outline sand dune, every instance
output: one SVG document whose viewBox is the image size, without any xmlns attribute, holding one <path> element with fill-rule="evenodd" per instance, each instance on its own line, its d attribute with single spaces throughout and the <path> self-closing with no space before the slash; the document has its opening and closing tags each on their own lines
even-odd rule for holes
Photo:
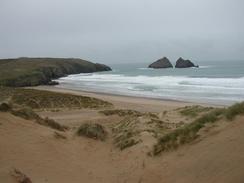
<svg viewBox="0 0 244 183">
<path fill-rule="evenodd" d="M 144 142 L 126 149 L 122 151 L 115 147 L 110 132 L 107 141 L 99 141 L 83 137 L 79 137 L 75 135 L 76 128 L 81 124 L 88 121 L 96 122 L 103 125 L 108 129 L 115 122 L 121 120 L 121 117 L 115 115 L 109 116 L 105 116 L 92 109 L 84 109 L 80 110 L 75 110 L 55 112 L 38 112 L 42 116 L 48 116 L 60 123 L 70 126 L 70 130 L 58 133 L 66 137 L 66 139 L 55 137 L 55 130 L 38 124 L 33 121 L 27 120 L 14 116 L 7 112 L 0 112 L 0 178 L 1 182 L 17 182 L 11 175 L 11 171 L 16 168 L 28 176 L 34 182 L 67 183 L 65 182 L 78 183 L 82 182 L 91 183 L 125 183 L 159 182 L 170 183 L 186 183 L 193 182 L 201 183 L 210 182 L 233 183 L 244 182 L 244 122 L 244 117 L 238 117 L 232 122 L 219 121 L 214 127 L 204 129 L 200 138 L 192 143 L 182 146 L 178 149 L 172 152 L 163 152 L 160 156 L 154 157 L 147 156 L 147 153 L 155 142 L 145 135 Z M 167 108 L 167 105 L 156 102 L 155 107 L 152 101 L 140 108 L 142 101 L 138 103 L 134 102 L 127 106 L 134 107 L 142 111 L 156 111 L 161 104 L 161 112 L 165 109 L 173 109 L 177 106 L 175 102 Z M 117 108 L 119 104 L 111 100 Z M 174 116 L 174 121 L 180 117 Z"/>
</svg>

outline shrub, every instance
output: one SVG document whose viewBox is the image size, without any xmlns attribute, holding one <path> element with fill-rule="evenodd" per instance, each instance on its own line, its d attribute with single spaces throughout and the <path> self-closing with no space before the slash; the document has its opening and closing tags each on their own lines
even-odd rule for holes
<svg viewBox="0 0 244 183">
<path fill-rule="evenodd" d="M 0 106 L 0 111 L 5 112 L 10 111 L 11 110 L 11 106 L 9 104 L 5 103 L 1 103 Z"/>
<path fill-rule="evenodd" d="M 107 135 L 107 132 L 103 126 L 99 124 L 93 123 L 95 124 L 91 123 L 86 123 L 82 124 L 79 128 L 77 132 L 77 135 L 82 136 L 84 136 L 90 138 L 97 139 L 103 141 L 104 141 Z"/>
</svg>

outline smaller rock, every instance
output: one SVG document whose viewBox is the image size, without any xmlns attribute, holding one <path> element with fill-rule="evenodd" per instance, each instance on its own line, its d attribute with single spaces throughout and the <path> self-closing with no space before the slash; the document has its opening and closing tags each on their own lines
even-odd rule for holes
<svg viewBox="0 0 244 183">
<path fill-rule="evenodd" d="M 168 58 L 164 57 L 154 62 L 147 67 L 157 69 L 164 68 L 173 68 L 173 66 L 169 60 Z"/>
<path fill-rule="evenodd" d="M 185 68 L 194 67 L 198 67 L 200 66 L 196 65 L 189 60 L 184 60 L 184 59 L 180 57 L 176 62 L 175 68 Z"/>
</svg>

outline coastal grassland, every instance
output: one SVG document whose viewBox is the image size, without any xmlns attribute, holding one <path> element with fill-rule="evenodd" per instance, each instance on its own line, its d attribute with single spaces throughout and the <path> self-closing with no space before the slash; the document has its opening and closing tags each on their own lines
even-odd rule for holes
<svg viewBox="0 0 244 183">
<path fill-rule="evenodd" d="M 100 64 L 95 64 L 91 62 L 80 59 L 68 58 L 30 58 L 22 57 L 24 58 L 10 59 L 0 59 L 0 85 L 5 86 L 17 87 L 24 86 L 34 86 L 44 84 L 53 84 L 50 80 L 64 76 L 68 74 L 73 74 L 94 72 L 101 71 L 108 71 L 112 69 L 106 65 Z"/>
<path fill-rule="evenodd" d="M 107 116 L 113 115 L 117 115 L 122 117 L 129 116 L 139 117 L 142 116 L 149 116 L 154 118 L 158 118 L 158 115 L 154 113 L 150 112 L 145 113 L 134 110 L 128 109 L 106 109 L 108 110 L 103 110 L 98 112 L 101 113 Z"/>
<path fill-rule="evenodd" d="M 154 145 L 153 151 L 152 155 L 157 155 L 164 151 L 168 151 L 173 150 L 179 147 L 180 145 L 192 142 L 194 140 L 199 136 L 198 134 L 199 130 L 205 127 L 205 125 L 209 123 L 209 124 L 214 123 L 220 119 L 223 118 L 230 120 L 234 119 L 235 116 L 239 115 L 244 114 L 244 102 L 240 103 L 238 103 L 231 106 L 227 108 L 218 108 L 214 109 L 198 118 L 191 123 L 187 124 L 180 128 L 174 130 L 159 138 L 157 144 Z"/>
<path fill-rule="evenodd" d="M 40 110 L 46 109 L 46 110 L 66 108 L 68 109 L 75 108 L 102 108 L 111 107 L 112 105 L 111 103 L 98 99 L 90 97 L 74 95 L 70 94 L 60 93 L 56 92 L 44 91 L 32 89 L 14 88 L 4 87 L 0 87 L 1 95 L 0 101 L 2 101 L 6 100 L 14 104 L 15 104 Z"/>
<path fill-rule="evenodd" d="M 192 117 L 197 117 L 200 113 L 207 112 L 215 108 L 211 107 L 205 107 L 198 105 L 194 105 L 192 106 L 186 106 L 182 108 L 178 108 L 179 111 L 181 115 Z"/>
</svg>

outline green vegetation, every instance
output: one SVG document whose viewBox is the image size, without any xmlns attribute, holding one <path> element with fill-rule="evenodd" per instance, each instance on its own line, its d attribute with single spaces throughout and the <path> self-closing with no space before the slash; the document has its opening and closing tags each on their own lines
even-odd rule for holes
<svg viewBox="0 0 244 183">
<path fill-rule="evenodd" d="M 192 141 L 198 137 L 198 133 L 201 128 L 205 127 L 206 124 L 215 122 L 221 118 L 226 117 L 227 120 L 231 120 L 235 118 L 237 115 L 241 115 L 244 114 L 244 102 L 242 102 L 233 105 L 225 109 L 226 108 L 220 108 L 214 109 L 209 112 L 198 118 L 193 122 L 175 130 L 170 132 L 159 139 L 157 144 L 154 146 L 153 153 L 155 155 L 159 154 L 164 151 L 169 151 L 177 148 L 179 145 L 192 142 Z"/>
<path fill-rule="evenodd" d="M 108 110 L 98 111 L 101 113 L 107 116 L 114 115 L 123 116 L 121 117 L 129 115 L 136 116 L 142 116 L 143 114 L 141 112 L 133 110 L 121 109 L 110 109 L 112 110 Z"/>
<path fill-rule="evenodd" d="M 43 125 L 60 131 L 64 131 L 68 129 L 68 127 L 61 125 L 55 121 L 51 119 L 47 118 L 44 119 L 41 117 L 30 108 L 26 107 L 19 107 L 19 106 L 16 108 L 6 103 L 2 103 L 0 106 L 0 111 L 5 112 L 9 112 L 14 115 L 22 118 L 28 120 L 33 120 L 37 123 L 41 125 Z"/>
<path fill-rule="evenodd" d="M 37 123 L 41 125 L 49 127 L 60 131 L 64 131 L 68 129 L 69 128 L 65 126 L 60 124 L 53 120 L 48 118 L 43 119 L 30 108 L 22 108 L 18 109 L 11 109 L 11 113 L 16 116 L 23 118 L 27 120 L 33 120 Z"/>
<path fill-rule="evenodd" d="M 230 120 L 235 119 L 233 118 L 237 115 L 244 114 L 244 102 L 240 102 L 242 103 L 237 103 L 231 106 L 226 110 L 225 114 L 226 118 Z"/>
<path fill-rule="evenodd" d="M 4 112 L 8 112 L 7 111 L 11 110 L 11 106 L 9 104 L 5 103 L 1 103 L 0 106 L 0 111 Z"/>
<path fill-rule="evenodd" d="M 23 118 L 27 120 L 35 120 L 40 121 L 41 119 L 41 117 L 37 114 L 30 108 L 21 108 L 17 109 L 11 109 L 11 113 L 16 116 Z"/>
<path fill-rule="evenodd" d="M 216 109 L 212 111 L 195 120 L 195 121 L 180 128 L 174 130 L 165 135 L 159 139 L 157 144 L 155 145 L 153 150 L 153 154 L 156 155 L 162 152 L 163 151 L 169 151 L 177 148 L 179 145 L 191 142 L 192 141 L 198 137 L 198 133 L 200 129 L 204 127 L 206 123 L 213 123 L 219 119 L 219 116 L 225 112 L 225 109 Z"/>
<path fill-rule="evenodd" d="M 79 128 L 77 132 L 77 135 L 82 136 L 84 136 L 90 138 L 97 139 L 103 141 L 106 139 L 107 133 L 107 132 L 103 126 L 99 124 L 87 123 L 83 123 L 85 124 L 82 124 Z"/>
<path fill-rule="evenodd" d="M 51 80 L 57 78 L 62 77 L 68 74 L 73 74 L 94 72 L 101 71 L 108 71 L 112 69 L 107 66 L 102 64 L 95 64 L 91 62 L 79 59 L 67 58 L 18 58 L 16 59 L 0 59 L 0 85 L 7 86 L 15 87 L 24 86 L 34 86 L 44 84 L 56 84 L 51 82 Z"/>
<path fill-rule="evenodd" d="M 62 93 L 45 91 L 30 89 L 14 88 L 0 87 L 1 95 L 3 101 L 8 100 L 12 103 L 27 107 L 29 107 L 33 109 L 44 109 L 57 110 L 61 108 L 101 108 L 108 107 L 112 106 L 112 104 L 108 102 L 99 99 L 88 97 Z"/>
<path fill-rule="evenodd" d="M 113 133 L 114 143 L 116 147 L 120 148 L 120 150 L 130 147 L 140 142 L 138 138 L 137 137 L 139 133 L 139 132 L 136 125 L 140 122 L 139 121 L 136 117 L 127 117 L 119 122 L 118 124 L 113 127 L 112 131 Z"/>
<path fill-rule="evenodd" d="M 149 116 L 154 118 L 158 118 L 158 116 L 156 114 L 152 113 L 143 113 L 135 110 L 123 109 L 111 109 L 107 110 L 99 111 L 101 113 L 107 116 L 113 115 L 117 115 L 122 117 L 131 116 L 135 117 L 144 116 Z"/>
<path fill-rule="evenodd" d="M 54 120 L 47 117 L 43 119 L 42 118 L 39 120 L 37 122 L 42 125 L 47 126 L 60 131 L 65 131 L 69 129 L 67 126 L 63 125 L 62 125 L 58 123 Z"/>
<path fill-rule="evenodd" d="M 205 112 L 207 112 L 213 109 L 213 107 L 205 107 L 197 105 L 192 105 L 194 106 L 186 106 L 182 108 L 179 109 L 179 111 L 182 115 L 186 116 L 195 117 L 200 113 Z"/>
</svg>

